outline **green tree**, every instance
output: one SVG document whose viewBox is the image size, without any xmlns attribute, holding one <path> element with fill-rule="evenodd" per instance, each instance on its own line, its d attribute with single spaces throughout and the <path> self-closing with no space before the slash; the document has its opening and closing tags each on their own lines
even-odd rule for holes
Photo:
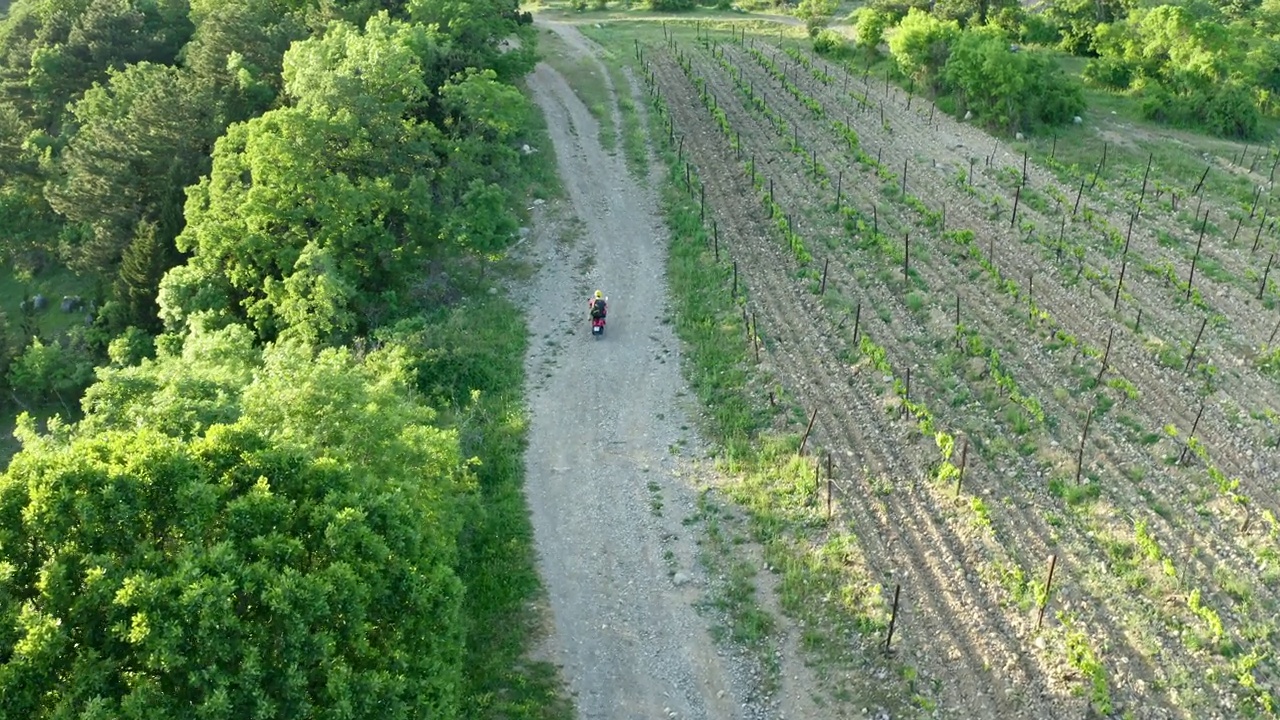
<svg viewBox="0 0 1280 720">
<path fill-rule="evenodd" d="M 940 72 L 947 60 L 951 44 L 960 34 L 960 26 L 953 20 L 944 21 L 913 7 L 890 34 L 888 42 L 891 54 L 901 71 L 921 84 L 937 90 Z"/>
<path fill-rule="evenodd" d="M 106 80 L 108 71 L 119 70 L 137 62 L 172 63 L 192 32 L 187 0 L 18 0 L 13 9 L 14 21 L 4 23 L 10 30 L 0 34 L 0 93 L 30 112 L 29 126 L 57 135 L 65 116 L 64 108 L 92 85 Z"/>
<path fill-rule="evenodd" d="M 955 42 L 943 73 L 946 86 L 956 93 L 960 109 L 970 109 L 987 125 L 1011 133 L 1041 123 L 1062 124 L 1084 108 L 1083 93 L 1079 83 L 1066 77 L 1052 60 L 1036 52 L 1011 50 L 1006 36 L 998 29 L 987 26 L 965 30 Z"/>
<path fill-rule="evenodd" d="M 471 486 L 454 433 L 436 429 L 431 411 L 413 401 L 404 381 L 403 361 L 394 353 L 376 353 L 360 363 L 345 351 L 311 352 L 297 345 L 274 349 L 239 402 L 239 420 L 205 428 L 188 440 L 145 426 L 110 426 L 95 432 L 61 427 L 41 438 L 25 418 L 18 429 L 24 444 L 0 482 L 0 715 L 17 718 L 253 718 L 377 717 L 399 720 L 454 717 L 458 714 L 463 647 L 457 537 L 471 507 Z"/>
<path fill-rule="evenodd" d="M 66 260 L 73 269 L 86 274 L 96 274 L 112 280 L 124 254 L 138 232 L 139 221 L 151 222 L 161 243 L 171 243 L 182 224 L 183 188 L 208 170 L 208 152 L 218 129 L 210 120 L 211 98 L 193 85 L 181 69 L 144 62 L 110 74 L 108 85 L 91 88 L 72 108 L 77 130 L 54 164 L 55 177 L 44 189 L 51 207 L 72 223 L 91 228 L 83 245 L 66 248 Z"/>
<path fill-rule="evenodd" d="M 65 405 L 89 384 L 93 377 L 93 364 L 87 353 L 81 348 L 71 344 L 65 346 L 58 342 L 44 342 L 38 337 L 32 337 L 29 343 L 14 359 L 8 370 L 8 382 L 15 392 L 28 401 L 38 403 L 48 402 L 56 399 Z"/>
<path fill-rule="evenodd" d="M 216 145 L 211 174 L 189 190 L 185 227 L 177 242 L 180 251 L 193 253 L 192 268 L 161 284 L 162 314 L 177 321 L 194 309 L 220 310 L 250 320 L 261 337 L 272 338 L 287 330 L 318 342 L 339 339 L 368 327 L 409 281 L 421 257 L 438 239 L 440 224 L 432 188 L 441 134 L 435 127 L 412 118 L 427 93 L 416 51 L 430 52 L 431 39 L 425 30 L 381 16 L 371 18 L 364 33 L 339 22 L 322 37 L 295 44 L 284 60 L 285 88 L 298 104 L 231 127 Z M 198 285 L 212 279 L 218 292 L 203 291 Z M 174 304 L 199 298 L 198 309 Z"/>
<path fill-rule="evenodd" d="M 536 62 L 536 35 L 530 26 L 520 24 L 516 18 L 520 0 L 410 0 L 407 4 L 409 16 L 417 23 L 436 26 L 449 41 L 449 52 L 435 55 L 425 64 L 430 87 L 440 87 L 444 80 L 470 68 L 494 70 L 503 82 L 513 82 L 530 72 Z M 504 48 L 503 43 L 512 37 L 519 38 L 516 46 Z"/>
<path fill-rule="evenodd" d="M 218 101 L 219 127 L 248 119 L 266 110 L 283 88 L 282 67 L 283 57 L 291 42 L 302 39 L 307 35 L 304 21 L 282 0 L 239 0 L 213 3 L 208 7 L 193 8 L 193 16 L 199 17 L 191 40 L 183 48 L 180 58 L 183 64 L 199 81 L 211 85 Z"/>
<path fill-rule="evenodd" d="M 885 31 L 894 24 L 894 17 L 886 12 L 865 5 L 857 10 L 854 34 L 855 43 L 860 47 L 868 51 L 876 51 L 879 45 L 883 42 Z"/>
</svg>

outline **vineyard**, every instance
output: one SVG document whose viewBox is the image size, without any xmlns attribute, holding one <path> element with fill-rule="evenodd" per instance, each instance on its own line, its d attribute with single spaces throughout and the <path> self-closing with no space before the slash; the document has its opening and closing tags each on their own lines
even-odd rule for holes
<svg viewBox="0 0 1280 720">
<path fill-rule="evenodd" d="M 792 469 L 739 498 L 790 512 L 789 556 L 774 564 L 786 575 L 808 563 L 839 574 L 841 591 L 830 603 L 852 635 L 836 639 L 852 668 L 884 664 L 883 687 L 907 688 L 903 702 L 921 709 L 961 709 L 964 717 L 1079 717 L 1084 713 L 1137 718 L 1275 717 L 1278 713 L 1280 582 L 1280 382 L 1274 222 L 1266 210 L 1276 155 L 1258 151 L 1232 168 L 1260 189 L 1244 204 L 1205 192 L 1205 176 L 1165 175 L 1154 161 L 1139 170 L 1109 167 L 1106 145 L 1088 168 L 1035 158 L 936 110 L 929 101 L 854 66 L 833 64 L 781 36 L 665 23 L 661 31 L 594 31 L 643 78 L 662 130 L 683 169 L 684 190 L 703 216 L 708 247 L 741 311 L 761 401 L 781 409 L 804 433 Z M 831 670 L 824 677 L 837 697 L 850 674 Z"/>
</svg>

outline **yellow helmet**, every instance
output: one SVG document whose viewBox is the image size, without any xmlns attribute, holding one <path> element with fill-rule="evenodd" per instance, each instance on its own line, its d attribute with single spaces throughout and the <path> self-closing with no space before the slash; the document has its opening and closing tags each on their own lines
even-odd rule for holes
<svg viewBox="0 0 1280 720">
<path fill-rule="evenodd" d="M 600 290 L 596 290 L 594 296 L 594 297 L 598 299 L 603 297 L 602 291 Z"/>
</svg>

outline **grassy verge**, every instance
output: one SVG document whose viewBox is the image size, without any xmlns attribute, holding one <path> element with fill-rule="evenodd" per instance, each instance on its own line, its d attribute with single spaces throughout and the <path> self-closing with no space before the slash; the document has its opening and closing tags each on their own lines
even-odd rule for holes
<svg viewBox="0 0 1280 720">
<path fill-rule="evenodd" d="M 714 260 L 695 200 L 684 190 L 684 167 L 668 141 L 665 122 L 658 111 L 650 111 L 649 138 L 668 174 L 661 190 L 664 210 L 671 233 L 668 267 L 676 330 L 685 345 L 685 371 L 706 412 L 703 434 L 721 445 L 719 492 L 704 492 L 697 519 L 705 523 L 704 560 L 712 571 L 724 577 L 710 602 L 729 617 L 730 638 L 755 651 L 768 650 L 776 644 L 777 626 L 756 598 L 756 568 L 744 563 L 739 543 L 750 538 L 762 545 L 766 566 L 777 575 L 782 610 L 799 623 L 804 645 L 818 675 L 832 686 L 832 699 L 886 707 L 895 717 L 915 699 L 917 708 L 928 704 L 911 668 L 894 666 L 874 654 L 857 651 L 880 636 L 889 616 L 881 589 L 862 569 L 854 536 L 827 535 L 814 487 L 811 461 L 798 455 L 799 436 L 794 427 L 781 433 L 769 429 L 788 403 L 784 400 L 771 410 L 762 397 L 770 379 L 760 376 L 751 361 L 740 309 L 746 298 L 730 296 L 731 269 L 727 262 Z M 730 505 L 745 509 L 746 523 L 735 523 Z M 776 671 L 776 658 L 761 657 L 765 671 Z M 732 502 L 715 499 L 719 493 Z"/>
<path fill-rule="evenodd" d="M 504 298 L 479 293 L 452 309 L 442 310 L 417 322 L 408 339 L 421 350 L 418 384 L 442 410 L 442 420 L 458 430 L 464 456 L 478 458 L 479 506 L 462 544 L 459 573 L 466 587 L 467 660 L 464 717 L 533 720 L 567 720 L 574 715 L 553 664 L 530 660 L 529 648 L 538 635 L 541 618 L 531 607 L 542 593 L 536 570 L 532 530 L 522 490 L 526 439 L 523 359 L 528 338 L 520 309 Z"/>
<path fill-rule="evenodd" d="M 438 310 L 417 321 L 415 346 L 421 353 L 418 384 L 442 410 L 442 419 L 458 429 L 464 457 L 478 457 L 479 509 L 461 544 L 459 574 L 466 587 L 467 660 L 462 717 L 478 720 L 570 720 L 576 716 L 555 665 L 531 659 L 531 650 L 541 634 L 544 618 L 534 607 L 545 606 L 544 593 L 536 568 L 532 529 L 524 496 L 526 429 L 524 358 L 528 335 L 522 310 L 501 295 L 489 296 L 486 282 L 465 289 L 465 298 L 451 308 Z M 530 115 L 526 142 L 538 151 L 526 156 L 516 190 L 529 197 L 548 199 L 564 194 L 544 116 L 534 108 Z M 522 272 L 524 268 L 503 262 L 501 273 Z"/>
<path fill-rule="evenodd" d="M 616 151 L 618 139 L 611 106 L 609 101 L 608 76 L 602 73 L 596 61 L 588 57 L 583 57 L 566 46 L 564 42 L 554 31 L 544 30 L 538 35 L 539 47 L 544 50 L 543 60 L 563 76 L 598 124 L 601 145 L 606 151 L 612 153 Z"/>
</svg>

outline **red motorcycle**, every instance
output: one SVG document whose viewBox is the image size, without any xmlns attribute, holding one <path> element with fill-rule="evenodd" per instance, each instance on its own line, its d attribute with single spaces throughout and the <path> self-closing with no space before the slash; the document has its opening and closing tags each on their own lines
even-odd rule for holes
<svg viewBox="0 0 1280 720">
<path fill-rule="evenodd" d="M 603 307 L 600 308 L 600 312 L 596 313 L 593 308 L 591 320 L 592 332 L 593 337 L 598 340 L 603 336 L 606 323 L 607 305 L 607 297 L 605 297 Z"/>
</svg>

